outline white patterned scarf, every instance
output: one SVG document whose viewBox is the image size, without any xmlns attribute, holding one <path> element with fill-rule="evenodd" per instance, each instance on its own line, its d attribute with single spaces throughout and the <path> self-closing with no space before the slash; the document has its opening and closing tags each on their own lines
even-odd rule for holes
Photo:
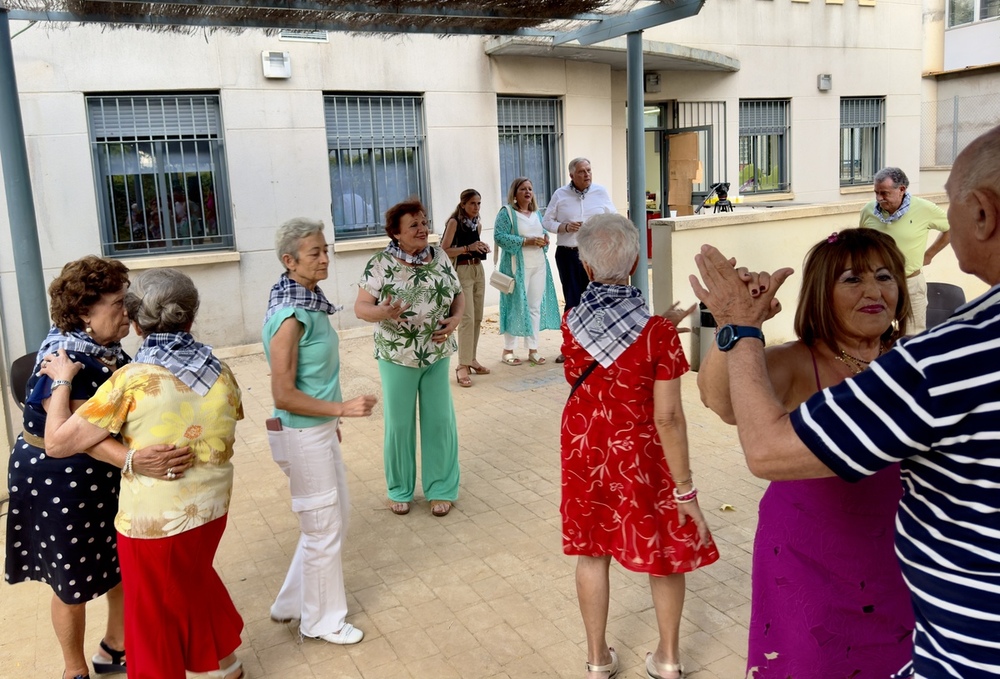
<svg viewBox="0 0 1000 679">
<path fill-rule="evenodd" d="M 39 349 L 36 359 L 34 373 L 38 372 L 41 361 L 46 355 L 54 353 L 63 348 L 68 352 L 77 352 L 108 361 L 114 361 L 115 365 L 123 363 L 126 359 L 125 355 L 119 342 L 115 342 L 109 345 L 100 345 L 82 330 L 74 330 L 64 333 L 53 325 Z"/>
<path fill-rule="evenodd" d="M 641 292 L 633 286 L 591 282 L 581 296 L 580 303 L 567 314 L 567 325 L 575 338 L 587 352 L 605 368 L 609 367 L 625 350 L 635 342 L 651 317 Z"/>
<path fill-rule="evenodd" d="M 906 214 L 910 207 L 910 193 L 905 192 L 900 207 L 890 215 L 886 215 L 881 209 L 877 201 L 874 206 L 873 211 L 874 215 L 884 224 L 890 224 L 900 219 Z"/>
<path fill-rule="evenodd" d="M 264 324 L 278 311 L 283 308 L 300 308 L 313 311 L 321 311 L 331 315 L 343 309 L 342 306 L 332 304 L 326 297 L 318 285 L 310 290 L 290 278 L 286 273 L 281 276 L 278 281 L 271 289 L 268 302 L 268 307 L 264 319 Z"/>
<path fill-rule="evenodd" d="M 221 374 L 221 363 L 212 352 L 212 347 L 198 342 L 187 332 L 172 332 L 170 333 L 153 333 L 146 336 L 142 345 L 134 358 L 134 362 L 158 365 L 166 368 L 183 383 L 201 396 L 205 396 Z"/>
</svg>

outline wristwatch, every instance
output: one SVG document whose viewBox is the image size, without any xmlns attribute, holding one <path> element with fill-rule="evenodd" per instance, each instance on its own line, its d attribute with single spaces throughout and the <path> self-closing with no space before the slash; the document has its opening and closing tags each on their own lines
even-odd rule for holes
<svg viewBox="0 0 1000 679">
<path fill-rule="evenodd" d="M 764 335 L 761 329 L 756 327 L 727 324 L 718 329 L 716 336 L 716 343 L 719 350 L 725 352 L 731 350 L 741 338 L 757 338 L 763 343 L 765 340 Z"/>
</svg>

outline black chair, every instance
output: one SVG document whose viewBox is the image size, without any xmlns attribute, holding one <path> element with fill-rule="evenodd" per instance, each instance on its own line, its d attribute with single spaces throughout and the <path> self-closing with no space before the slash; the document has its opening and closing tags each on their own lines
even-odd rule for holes
<svg viewBox="0 0 1000 679">
<path fill-rule="evenodd" d="M 965 294 L 961 287 L 951 284 L 935 282 L 928 282 L 927 287 L 927 297 L 928 305 L 927 309 L 926 328 L 931 328 L 943 322 L 960 306 L 966 302 Z"/>
<path fill-rule="evenodd" d="M 37 353 L 34 352 L 20 357 L 12 363 L 9 374 L 10 388 L 13 395 L 19 407 L 23 411 L 26 398 L 27 383 L 32 373 L 36 361 Z"/>
</svg>

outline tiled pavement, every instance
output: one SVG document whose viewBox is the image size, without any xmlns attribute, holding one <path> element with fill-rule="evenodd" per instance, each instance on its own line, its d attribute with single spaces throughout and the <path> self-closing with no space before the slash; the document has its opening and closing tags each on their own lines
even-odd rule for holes
<svg viewBox="0 0 1000 679">
<path fill-rule="evenodd" d="M 447 518 L 434 519 L 422 497 L 408 516 L 395 516 L 386 509 L 381 459 L 382 415 L 379 407 L 370 419 L 344 420 L 344 454 L 350 477 L 352 511 L 344 558 L 350 613 L 348 620 L 366 632 L 364 642 L 348 648 L 312 640 L 300 641 L 296 626 L 272 623 L 268 608 L 281 582 L 298 535 L 285 478 L 270 458 L 263 425 L 271 406 L 267 366 L 261 354 L 229 358 L 243 390 L 246 419 L 238 426 L 235 491 L 228 526 L 216 564 L 245 620 L 244 643 L 238 653 L 252 679 L 305 678 L 519 679 L 525 677 L 584 677 L 584 631 L 577 606 L 573 559 L 560 553 L 558 421 L 568 388 L 559 365 L 509 367 L 498 364 L 501 345 L 494 317 L 485 323 L 479 357 L 494 373 L 475 377 L 473 389 L 453 388 L 459 428 L 462 477 L 460 500 Z M 750 585 L 750 562 L 757 503 L 765 483 L 749 476 L 734 432 L 701 406 L 693 372 L 682 379 L 694 475 L 723 559 L 688 576 L 680 650 L 693 679 L 738 679 L 744 676 Z M 56 678 L 62 666 L 49 615 L 50 588 L 34 582 L 14 586 L 0 585 L 0 678 Z M 642 660 L 656 642 L 655 622 L 646 578 L 612 565 L 609 637 L 623 660 L 623 677 L 644 676 Z M 344 398 L 381 391 L 369 337 L 341 341 Z M 88 653 L 98 644 L 106 613 L 101 601 L 89 604 Z M 552 358 L 558 353 L 558 332 L 543 333 L 542 352 Z"/>
</svg>

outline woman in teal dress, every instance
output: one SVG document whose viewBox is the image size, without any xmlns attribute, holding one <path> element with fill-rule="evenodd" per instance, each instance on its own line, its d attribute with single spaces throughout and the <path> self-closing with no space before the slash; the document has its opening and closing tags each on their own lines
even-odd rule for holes
<svg viewBox="0 0 1000 679">
<path fill-rule="evenodd" d="M 509 365 L 521 365 L 521 361 L 514 353 L 518 337 L 523 337 L 529 360 L 533 365 L 545 364 L 545 359 L 538 354 L 538 341 L 541 330 L 560 329 L 560 315 L 550 268 L 547 258 L 548 237 L 542 226 L 531 182 L 527 177 L 518 177 L 512 183 L 508 192 L 507 203 L 499 212 L 496 218 L 494 232 L 495 243 L 501 251 L 499 270 L 515 279 L 515 289 L 509 294 L 501 293 L 500 308 L 500 331 L 504 337 L 503 362 Z"/>
</svg>

